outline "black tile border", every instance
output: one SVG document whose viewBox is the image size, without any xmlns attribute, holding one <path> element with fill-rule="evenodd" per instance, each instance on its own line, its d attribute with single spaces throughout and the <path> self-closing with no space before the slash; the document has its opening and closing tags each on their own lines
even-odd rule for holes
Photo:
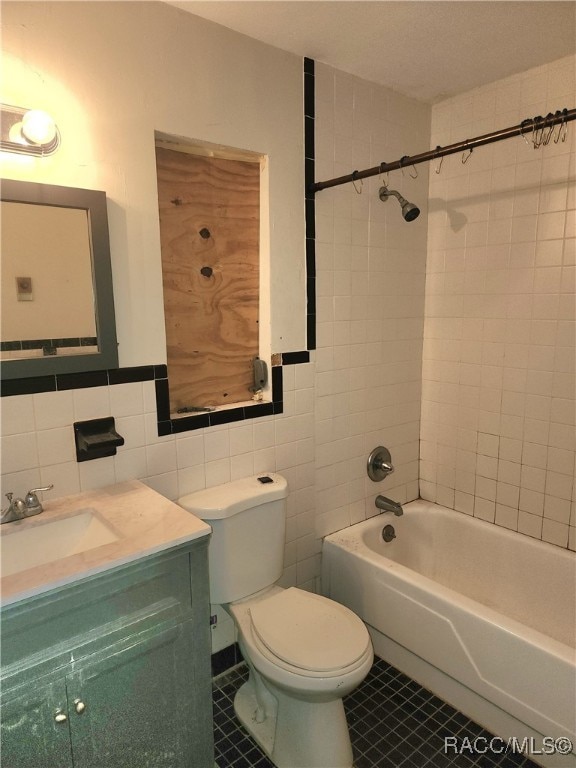
<svg viewBox="0 0 576 768">
<path fill-rule="evenodd" d="M 305 217 L 306 261 L 307 321 L 306 325 L 307 333 L 307 350 L 316 350 L 316 298 L 315 219 L 315 193 L 311 190 L 315 180 L 315 63 L 313 59 L 304 57 L 304 137 L 305 171 Z"/>
<path fill-rule="evenodd" d="M 98 341 L 96 337 L 68 337 L 66 338 L 52 338 L 0 341 L 0 352 L 40 349 L 46 349 L 55 350 L 59 348 L 66 348 L 88 346 L 98 347 Z M 50 354 L 45 351 L 45 355 Z"/>
<path fill-rule="evenodd" d="M 130 367 L 90 372 L 4 380 L 0 381 L 0 396 L 5 397 L 116 385 L 154 380 L 158 423 L 158 435 L 162 436 L 249 419 L 279 414 L 283 412 L 283 370 L 281 365 L 272 367 L 272 402 L 259 402 L 249 405 L 174 419 L 170 416 L 169 384 L 166 364 Z M 292 365 L 310 362 L 310 354 L 307 350 L 298 352 L 281 353 L 282 365 Z"/>
<path fill-rule="evenodd" d="M 2 380 L 0 383 L 0 397 L 31 394 L 53 391 L 57 391 L 56 380 L 56 376 L 42 376 L 26 378 Z"/>
<path fill-rule="evenodd" d="M 310 362 L 310 355 L 309 351 L 304 351 L 300 352 L 282 353 L 282 364 L 284 365 L 301 364 Z"/>
<path fill-rule="evenodd" d="M 256 402 L 252 405 L 248 405 L 173 419 L 170 418 L 169 382 L 167 377 L 156 378 L 156 398 L 158 418 L 158 432 L 159 436 L 174 434 L 261 417 L 279 414 L 283 412 L 283 375 L 282 366 L 273 366 L 272 371 L 272 402 Z M 293 364 L 309 362 L 309 351 L 290 353 L 282 353 L 283 364 Z"/>
</svg>

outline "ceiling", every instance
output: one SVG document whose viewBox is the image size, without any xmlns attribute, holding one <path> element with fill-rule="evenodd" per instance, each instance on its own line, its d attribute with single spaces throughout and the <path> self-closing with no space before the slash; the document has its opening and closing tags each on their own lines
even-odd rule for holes
<svg viewBox="0 0 576 768">
<path fill-rule="evenodd" d="M 576 49 L 576 3 L 569 0 L 540 2 L 536 0 L 507 1 L 445 0 L 176 0 L 170 4 L 284 50 L 323 62 L 341 70 L 389 87 L 405 95 L 431 103 L 572 54 Z"/>
</svg>

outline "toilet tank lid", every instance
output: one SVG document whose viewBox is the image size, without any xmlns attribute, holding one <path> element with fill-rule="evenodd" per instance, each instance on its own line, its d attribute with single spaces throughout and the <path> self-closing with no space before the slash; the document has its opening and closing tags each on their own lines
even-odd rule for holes
<svg viewBox="0 0 576 768">
<path fill-rule="evenodd" d="M 201 519 L 206 521 L 226 518 L 250 508 L 286 497 L 288 492 L 287 480 L 277 473 L 263 473 L 259 475 L 220 485 L 189 494 L 178 499 L 178 504 Z"/>
</svg>

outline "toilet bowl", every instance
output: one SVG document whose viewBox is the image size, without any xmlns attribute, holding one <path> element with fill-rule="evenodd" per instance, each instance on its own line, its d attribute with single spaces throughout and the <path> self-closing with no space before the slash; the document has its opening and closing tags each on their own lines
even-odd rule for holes
<svg viewBox="0 0 576 768">
<path fill-rule="evenodd" d="M 224 606 L 235 622 L 240 647 L 251 674 L 235 696 L 234 707 L 240 721 L 278 768 L 352 768 L 352 751 L 342 699 L 364 679 L 373 662 L 372 644 L 365 624 L 351 611 L 333 600 L 293 587 L 283 589 L 275 584 L 282 574 L 285 537 L 287 482 L 281 475 L 269 473 L 202 490 L 181 498 L 178 504 L 212 525 L 212 535 L 209 548 L 210 603 Z"/>
<path fill-rule="evenodd" d="M 295 588 L 283 589 L 273 586 L 254 597 L 226 606 L 237 626 L 241 651 L 250 669 L 250 677 L 237 694 L 234 704 L 238 718 L 278 768 L 351 768 L 352 753 L 342 698 L 356 688 L 368 672 L 373 662 L 372 646 L 366 627 L 356 615 L 343 606 L 329 599 Z"/>
</svg>

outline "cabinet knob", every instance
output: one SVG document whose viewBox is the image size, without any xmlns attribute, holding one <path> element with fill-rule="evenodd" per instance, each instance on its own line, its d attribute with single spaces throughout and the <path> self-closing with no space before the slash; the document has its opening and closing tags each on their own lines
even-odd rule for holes
<svg viewBox="0 0 576 768">
<path fill-rule="evenodd" d="M 67 715 L 64 713 L 59 709 L 58 709 L 55 714 L 54 719 L 56 723 L 62 723 L 67 721 Z"/>
<path fill-rule="evenodd" d="M 75 709 L 78 714 L 82 714 L 85 710 L 86 709 L 86 705 L 79 699 L 75 699 L 74 701 Z"/>
</svg>

